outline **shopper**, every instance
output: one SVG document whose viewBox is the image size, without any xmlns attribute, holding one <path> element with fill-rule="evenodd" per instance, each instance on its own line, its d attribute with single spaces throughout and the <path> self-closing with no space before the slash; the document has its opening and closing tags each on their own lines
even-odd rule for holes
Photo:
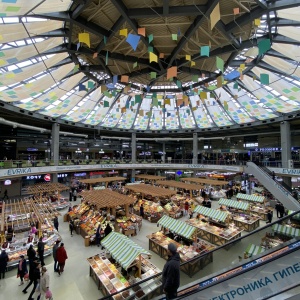
<svg viewBox="0 0 300 300">
<path fill-rule="evenodd" d="M 30 266 L 29 273 L 29 282 L 26 287 L 21 291 L 25 294 L 27 293 L 27 289 L 34 283 L 36 273 L 36 269 L 39 264 L 39 262 L 37 258 L 36 257 Z"/>
<path fill-rule="evenodd" d="M 19 286 L 23 285 L 24 283 L 24 275 L 28 273 L 27 267 L 26 260 L 23 254 L 22 256 L 21 254 L 20 258 L 20 262 L 19 260 L 18 266 L 17 277 L 20 277 L 20 282 Z"/>
<path fill-rule="evenodd" d="M 3 249 L 0 255 L 0 280 L 2 276 L 3 280 L 5 278 L 5 274 L 7 266 L 7 263 L 9 259 L 7 254 L 5 250 L 6 249 Z"/>
<path fill-rule="evenodd" d="M 274 211 L 268 210 L 267 215 L 267 219 L 269 220 L 265 223 L 271 223 L 272 222 L 273 212 Z"/>
<path fill-rule="evenodd" d="M 40 272 L 41 264 L 38 262 L 37 262 L 34 269 L 32 273 L 32 280 L 34 285 L 32 290 L 28 298 L 28 300 L 33 300 L 33 296 L 35 292 L 38 287 L 38 285 L 40 278 Z M 27 291 L 25 290 L 23 290 L 23 293 L 27 293 Z"/>
<path fill-rule="evenodd" d="M 76 201 L 77 199 L 77 191 L 78 190 L 74 189 L 73 196 L 73 201 Z"/>
<path fill-rule="evenodd" d="M 186 200 L 184 207 L 185 211 L 185 215 L 188 215 L 189 205 L 189 204 Z"/>
<path fill-rule="evenodd" d="M 46 293 L 49 289 L 49 285 L 50 277 L 46 267 L 44 267 L 46 266 L 42 267 L 40 281 L 40 285 L 39 290 L 40 288 L 40 294 L 37 299 L 37 300 L 41 300 L 45 299 L 46 295 Z"/>
<path fill-rule="evenodd" d="M 96 240 L 96 244 L 99 248 L 100 244 L 101 238 L 101 225 L 99 224 L 97 228 L 95 236 Z"/>
<path fill-rule="evenodd" d="M 73 220 L 70 220 L 69 223 L 69 228 L 71 236 L 72 237 L 73 236 L 74 224 Z"/>
<path fill-rule="evenodd" d="M 71 189 L 70 188 L 69 195 L 69 201 L 71 202 L 72 201 L 72 197 L 73 193 Z"/>
<path fill-rule="evenodd" d="M 44 251 L 45 243 L 43 242 L 43 238 L 41 237 L 40 236 L 39 241 L 37 245 L 38 249 L 37 250 L 42 267 L 43 266 L 45 265 L 44 260 Z"/>
<path fill-rule="evenodd" d="M 279 206 L 279 210 L 280 218 L 283 218 L 285 213 L 285 209 L 282 203 L 280 203 Z"/>
<path fill-rule="evenodd" d="M 67 259 L 68 259 L 67 253 L 64 247 L 64 243 L 61 243 L 60 247 L 57 250 L 56 255 L 59 267 L 58 271 L 59 277 L 61 273 L 63 273 L 66 260 Z"/>
<path fill-rule="evenodd" d="M 143 219 L 144 217 L 144 208 L 142 203 L 140 206 L 140 215 Z"/>
<path fill-rule="evenodd" d="M 36 257 L 36 251 L 34 249 L 32 244 L 31 243 L 27 251 L 27 255 L 29 262 L 29 264 L 30 270 Z"/>
<path fill-rule="evenodd" d="M 175 299 L 177 296 L 177 290 L 180 284 L 180 257 L 177 251 L 176 245 L 172 243 L 169 243 L 167 253 L 169 258 L 164 266 L 162 273 L 162 287 L 163 291 L 166 295 L 167 300 L 171 299 Z"/>
<path fill-rule="evenodd" d="M 60 241 L 58 239 L 55 243 L 55 245 L 53 247 L 53 251 L 54 267 L 54 272 L 58 272 L 58 268 L 57 255 L 57 250 L 59 246 Z"/>
<path fill-rule="evenodd" d="M 277 218 L 281 217 L 280 216 L 280 203 L 278 200 L 275 206 L 275 209 L 277 214 Z"/>
<path fill-rule="evenodd" d="M 108 222 L 104 231 L 105 237 L 109 235 L 112 231 L 112 229 L 110 225 L 109 224 Z"/>
<path fill-rule="evenodd" d="M 53 220 L 53 223 L 56 230 L 58 231 L 59 224 L 58 219 L 58 218 L 56 215 Z"/>
</svg>

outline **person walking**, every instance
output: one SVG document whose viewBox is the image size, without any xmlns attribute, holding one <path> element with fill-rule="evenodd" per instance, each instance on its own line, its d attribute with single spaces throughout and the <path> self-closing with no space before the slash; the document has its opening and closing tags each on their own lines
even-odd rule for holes
<svg viewBox="0 0 300 300">
<path fill-rule="evenodd" d="M 108 222 L 104 231 L 105 237 L 109 235 L 112 231 L 112 229 L 110 225 L 109 224 Z"/>
<path fill-rule="evenodd" d="M 184 207 L 185 211 L 185 215 L 188 215 L 189 205 L 189 204 L 186 200 Z"/>
<path fill-rule="evenodd" d="M 73 220 L 70 220 L 69 223 L 69 228 L 71 236 L 72 237 L 73 236 L 74 224 Z"/>
<path fill-rule="evenodd" d="M 279 210 L 280 218 L 283 218 L 285 213 L 285 209 L 282 203 L 280 203 L 279 206 Z"/>
<path fill-rule="evenodd" d="M 40 272 L 41 264 L 38 262 L 37 262 L 34 269 L 32 273 L 33 288 L 28 298 L 28 300 L 33 300 L 33 296 L 35 292 L 38 287 L 38 285 L 40 278 Z M 23 290 L 23 293 L 27 293 L 27 291 L 25 290 Z"/>
<path fill-rule="evenodd" d="M 59 221 L 58 223 L 58 218 L 56 215 L 53 220 L 53 223 L 56 230 L 58 231 Z"/>
<path fill-rule="evenodd" d="M 74 189 L 73 196 L 73 201 L 76 201 L 77 199 L 77 191 L 78 190 Z"/>
<path fill-rule="evenodd" d="M 58 273 L 59 275 L 64 272 L 64 268 L 66 260 L 67 259 L 68 259 L 67 253 L 64 247 L 64 243 L 61 243 L 60 247 L 57 250 L 56 254 L 59 267 Z"/>
<path fill-rule="evenodd" d="M 99 224 L 97 228 L 95 236 L 96 240 L 96 244 L 99 248 L 100 244 L 101 236 L 101 225 Z"/>
<path fill-rule="evenodd" d="M 140 215 L 143 219 L 144 217 L 144 208 L 142 203 L 140 206 Z"/>
<path fill-rule="evenodd" d="M 164 266 L 162 273 L 162 287 L 163 291 L 166 295 L 167 300 L 171 299 L 175 299 L 177 296 L 177 289 L 179 288 L 180 282 L 180 257 L 177 251 L 176 245 L 172 243 L 171 242 L 168 246 L 167 255 L 168 253 L 168 259 L 165 265 Z"/>
<path fill-rule="evenodd" d="M 40 236 L 39 241 L 37 245 L 38 249 L 37 250 L 39 256 L 40 262 L 41 260 L 41 265 L 43 266 L 45 265 L 44 260 L 44 251 L 45 243 L 43 242 L 43 238 L 41 237 Z"/>
<path fill-rule="evenodd" d="M 6 199 L 9 199 L 8 194 L 7 188 L 4 192 L 3 201 L 6 197 Z"/>
<path fill-rule="evenodd" d="M 36 251 L 34 249 L 32 244 L 31 243 L 27 251 L 27 255 L 29 262 L 29 264 L 30 270 L 36 257 Z"/>
<path fill-rule="evenodd" d="M 22 256 L 21 254 L 20 258 L 20 262 L 19 260 L 18 266 L 17 277 L 20 277 L 20 282 L 19 286 L 23 285 L 24 283 L 24 275 L 28 273 L 27 267 L 26 260 L 23 254 Z"/>
<path fill-rule="evenodd" d="M 270 209 L 269 211 L 268 209 L 267 216 L 268 221 L 265 223 L 271 223 L 272 221 L 273 213 Z"/>
<path fill-rule="evenodd" d="M 27 293 L 27 289 L 34 283 L 35 275 L 36 270 L 35 272 L 35 270 L 37 266 L 39 263 L 38 259 L 36 257 L 30 266 L 29 273 L 29 282 L 26 287 L 21 291 L 25 294 Z"/>
<path fill-rule="evenodd" d="M 58 239 L 55 243 L 55 245 L 53 247 L 53 251 L 52 255 L 53 253 L 54 265 L 54 272 L 58 272 L 58 268 L 57 255 L 57 250 L 59 246 L 60 241 Z"/>
<path fill-rule="evenodd" d="M 7 254 L 5 250 L 6 249 L 3 249 L 0 255 L 0 280 L 5 278 L 5 274 L 7 266 L 7 263 L 9 259 Z"/>
<path fill-rule="evenodd" d="M 277 214 L 277 218 L 281 217 L 280 216 L 280 203 L 278 200 L 275 206 L 275 209 Z"/>
<path fill-rule="evenodd" d="M 45 299 L 46 294 L 49 289 L 50 277 L 46 267 L 42 267 L 40 281 L 40 294 L 37 298 L 37 300 L 41 300 Z"/>
</svg>

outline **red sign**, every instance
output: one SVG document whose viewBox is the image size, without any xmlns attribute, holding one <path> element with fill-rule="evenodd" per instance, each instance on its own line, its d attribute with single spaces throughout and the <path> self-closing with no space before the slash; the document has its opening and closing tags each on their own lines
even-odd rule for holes
<svg viewBox="0 0 300 300">
<path fill-rule="evenodd" d="M 51 181 L 51 175 L 50 174 L 47 174 L 44 176 L 44 180 L 48 182 Z"/>
<path fill-rule="evenodd" d="M 90 176 L 99 175 L 103 175 L 106 173 L 102 171 L 96 171 L 94 172 L 90 172 Z"/>
</svg>

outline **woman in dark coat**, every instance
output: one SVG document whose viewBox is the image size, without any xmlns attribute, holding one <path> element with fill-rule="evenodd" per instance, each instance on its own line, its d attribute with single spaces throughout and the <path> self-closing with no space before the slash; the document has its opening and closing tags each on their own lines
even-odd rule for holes
<svg viewBox="0 0 300 300">
<path fill-rule="evenodd" d="M 105 237 L 110 234 L 108 233 L 111 233 L 112 231 L 112 229 L 108 223 L 107 224 L 107 225 L 104 231 L 105 235 Z"/>
<path fill-rule="evenodd" d="M 9 261 L 8 256 L 5 250 L 2 250 L 1 254 L 0 255 L 0 280 L 2 276 L 3 280 L 5 277 L 5 275 L 8 259 Z"/>
<path fill-rule="evenodd" d="M 24 256 L 25 255 L 21 255 L 20 257 L 21 259 L 18 264 L 18 267 L 17 276 L 20 277 L 21 282 L 20 282 L 19 286 L 24 284 L 24 275 L 28 273 L 27 267 L 26 260 Z"/>
</svg>

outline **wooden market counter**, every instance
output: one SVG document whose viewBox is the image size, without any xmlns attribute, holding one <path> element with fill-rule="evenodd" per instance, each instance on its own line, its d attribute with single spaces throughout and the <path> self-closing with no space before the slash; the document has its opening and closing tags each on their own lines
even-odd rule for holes
<svg viewBox="0 0 300 300">
<path fill-rule="evenodd" d="M 96 283 L 98 288 L 102 292 L 104 296 L 107 296 L 122 290 L 131 286 L 130 282 L 121 274 L 114 264 L 111 263 L 109 259 L 104 256 L 97 255 L 92 257 L 88 258 L 89 266 L 89 274 L 93 279 Z M 150 282 L 146 282 L 124 291 L 117 295 L 110 297 L 113 299 L 139 299 L 137 298 L 149 299 L 149 300 L 154 298 L 162 293 L 161 288 L 161 283 L 160 279 L 155 279 Z M 142 259 L 142 270 L 143 272 L 141 280 L 161 272 L 161 270 L 157 269 L 151 262 L 143 258 Z M 136 279 L 138 284 L 138 279 Z"/>
<path fill-rule="evenodd" d="M 244 231 L 235 226 L 233 227 L 221 228 L 217 226 L 211 225 L 208 223 L 194 218 L 186 221 L 186 223 L 195 227 L 198 229 L 197 235 L 198 237 L 218 246 L 221 246 L 232 241 L 241 237 L 241 232 Z M 230 246 L 224 249 L 228 250 L 232 245 L 232 243 Z"/>
<path fill-rule="evenodd" d="M 233 221 L 235 225 L 239 228 L 248 232 L 250 232 L 254 230 L 259 227 L 260 223 L 259 224 L 260 218 L 261 217 L 251 216 L 245 216 L 245 217 L 236 215 L 238 216 L 233 216 Z"/>
<path fill-rule="evenodd" d="M 169 238 L 160 232 L 157 232 L 147 236 L 149 240 L 149 249 L 161 257 L 166 260 L 168 259 L 167 248 L 169 243 L 174 243 L 177 247 L 178 252 L 180 256 L 181 263 L 187 263 L 180 267 L 181 271 L 188 275 L 191 277 L 206 266 L 213 261 L 213 253 L 208 251 L 212 250 L 216 247 L 204 241 L 202 241 L 197 243 L 197 251 L 191 246 L 184 246 Z M 199 258 L 195 260 L 189 261 L 197 257 Z M 206 252 L 207 254 L 203 256 Z"/>
<path fill-rule="evenodd" d="M 266 221 L 268 220 L 267 215 L 267 213 L 269 209 L 264 208 L 259 206 L 253 206 L 252 204 L 251 208 L 251 212 L 252 212 L 258 215 L 262 220 Z"/>
</svg>

